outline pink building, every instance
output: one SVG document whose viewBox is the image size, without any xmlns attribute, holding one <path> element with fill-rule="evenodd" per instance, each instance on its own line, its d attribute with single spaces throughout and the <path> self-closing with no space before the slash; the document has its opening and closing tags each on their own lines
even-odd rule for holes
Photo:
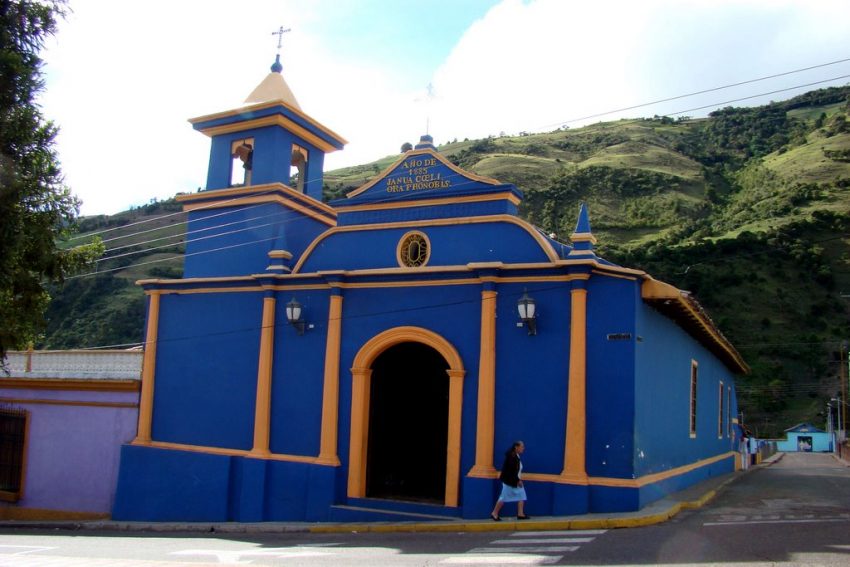
<svg viewBox="0 0 850 567">
<path fill-rule="evenodd" d="M 0 376 L 0 519 L 94 519 L 109 517 L 114 497 L 121 445 L 132 440 L 136 432 L 142 351 L 37 351 L 33 352 L 9 352 L 6 362 L 10 374 Z"/>
</svg>

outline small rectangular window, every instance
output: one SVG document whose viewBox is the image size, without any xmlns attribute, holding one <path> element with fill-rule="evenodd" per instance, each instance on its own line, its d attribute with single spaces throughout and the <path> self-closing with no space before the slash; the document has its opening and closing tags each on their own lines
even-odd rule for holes
<svg viewBox="0 0 850 567">
<path fill-rule="evenodd" d="M 718 438 L 722 438 L 724 429 L 723 424 L 723 418 L 725 413 L 724 409 L 724 383 L 721 381 L 719 384 L 718 411 Z"/>
<path fill-rule="evenodd" d="M 309 159 L 309 153 L 307 149 L 293 143 L 292 148 L 290 171 L 290 186 L 294 188 L 301 193 L 305 192 L 304 186 L 307 166 Z"/>
<path fill-rule="evenodd" d="M 27 428 L 29 415 L 26 410 L 16 408 L 0 407 L 0 500 L 15 502 L 21 498 L 23 491 L 23 483 L 25 470 L 26 454 Z"/>
<path fill-rule="evenodd" d="M 234 140 L 231 144 L 231 175 L 230 186 L 235 187 L 251 185 L 252 170 L 253 164 L 254 141 L 253 138 Z"/>
<path fill-rule="evenodd" d="M 727 437 L 732 438 L 732 429 L 731 406 L 731 386 L 728 386 L 727 389 L 726 409 L 727 417 Z"/>
<path fill-rule="evenodd" d="M 691 364 L 690 395 L 690 437 L 696 437 L 697 427 L 697 393 L 698 371 L 698 362 L 692 359 Z"/>
</svg>

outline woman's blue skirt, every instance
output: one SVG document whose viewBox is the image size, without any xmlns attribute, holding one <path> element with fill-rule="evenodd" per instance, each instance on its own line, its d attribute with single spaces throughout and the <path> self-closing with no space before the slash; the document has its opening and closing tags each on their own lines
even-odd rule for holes
<svg viewBox="0 0 850 567">
<path fill-rule="evenodd" d="M 502 490 L 499 499 L 504 502 L 511 502 L 526 501 L 527 499 L 526 493 L 524 487 L 520 486 L 515 488 L 503 483 L 502 486 Z"/>
</svg>

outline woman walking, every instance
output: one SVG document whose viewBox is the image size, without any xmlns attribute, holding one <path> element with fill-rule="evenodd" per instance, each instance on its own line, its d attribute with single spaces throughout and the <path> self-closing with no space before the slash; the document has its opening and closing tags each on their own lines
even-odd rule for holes
<svg viewBox="0 0 850 567">
<path fill-rule="evenodd" d="M 516 440 L 506 454 L 499 478 L 502 482 L 502 490 L 491 514 L 491 519 L 495 521 L 501 521 L 500 510 L 505 502 L 517 502 L 517 520 L 523 520 L 530 519 L 524 512 L 524 504 L 527 498 L 521 477 L 522 471 L 522 464 L 520 456 L 524 451 L 524 443 Z"/>
</svg>

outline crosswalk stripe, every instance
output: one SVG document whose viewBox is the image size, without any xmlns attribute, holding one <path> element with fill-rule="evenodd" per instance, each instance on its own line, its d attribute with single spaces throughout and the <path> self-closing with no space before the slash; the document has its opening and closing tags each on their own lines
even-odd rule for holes
<svg viewBox="0 0 850 567">
<path fill-rule="evenodd" d="M 525 531 L 512 533 L 510 537 L 520 537 L 518 538 L 529 537 L 556 536 L 581 536 L 600 535 L 608 531 L 604 529 L 598 529 L 596 530 L 564 530 L 542 531 Z"/>
<path fill-rule="evenodd" d="M 562 556 L 527 555 L 522 556 L 492 555 L 468 556 L 451 557 L 439 562 L 443 564 L 476 565 L 539 565 L 556 563 L 562 559 Z"/>
<path fill-rule="evenodd" d="M 554 544 L 577 543 L 588 543 L 595 539 L 591 537 L 587 537 L 583 538 L 544 538 L 524 539 L 520 540 L 516 539 L 505 539 L 495 540 L 490 543 L 494 544 L 521 545 L 530 544 Z"/>
<path fill-rule="evenodd" d="M 471 550 L 472 553 L 556 553 L 573 552 L 579 549 L 581 546 L 541 546 L 537 547 L 484 547 Z"/>
</svg>

